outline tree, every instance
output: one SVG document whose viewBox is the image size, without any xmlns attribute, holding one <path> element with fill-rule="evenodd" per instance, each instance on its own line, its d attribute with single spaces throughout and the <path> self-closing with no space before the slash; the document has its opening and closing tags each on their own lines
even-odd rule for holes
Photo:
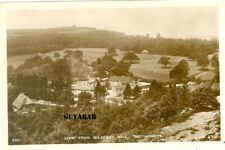
<svg viewBox="0 0 225 150">
<path fill-rule="evenodd" d="M 179 64 L 174 67 L 169 73 L 170 78 L 181 80 L 187 77 L 189 70 L 189 66 L 186 60 L 185 61 L 184 59 L 180 61 Z"/>
<path fill-rule="evenodd" d="M 183 67 L 187 69 L 185 70 L 189 70 L 189 66 L 188 62 L 184 59 L 183 59 L 179 62 L 178 66 L 179 65 Z"/>
<path fill-rule="evenodd" d="M 60 58 L 60 54 L 57 52 L 56 52 L 53 54 L 56 59 L 59 59 Z"/>
<path fill-rule="evenodd" d="M 123 92 L 124 96 L 125 99 L 129 98 L 132 94 L 132 90 L 130 84 L 128 83 L 125 88 Z"/>
<path fill-rule="evenodd" d="M 7 68 L 7 80 L 8 84 L 10 82 L 15 82 L 15 79 L 16 75 L 15 77 L 16 73 L 16 69 L 11 65 L 8 65 Z"/>
<path fill-rule="evenodd" d="M 113 56 L 106 54 L 102 57 L 101 64 L 100 65 L 107 71 L 108 71 L 115 65 L 117 61 L 113 58 Z"/>
<path fill-rule="evenodd" d="M 111 56 L 116 56 L 116 49 L 114 47 L 110 47 L 109 49 L 108 47 L 108 54 L 113 55 Z"/>
<path fill-rule="evenodd" d="M 73 57 L 79 59 L 79 60 L 83 60 L 83 52 L 79 50 L 74 51 L 70 50 L 67 50 L 63 53 L 65 53 L 65 58 L 69 58 Z"/>
<path fill-rule="evenodd" d="M 97 99 L 100 99 L 106 95 L 106 90 L 104 86 L 101 86 L 101 84 L 98 80 L 94 90 L 94 94 Z"/>
<path fill-rule="evenodd" d="M 77 103 L 80 108 L 81 106 L 81 109 L 88 108 L 91 106 L 91 102 L 90 102 L 92 99 L 92 95 L 88 92 L 81 92 L 78 96 L 78 103 Z"/>
<path fill-rule="evenodd" d="M 72 90 L 71 86 L 72 82 L 72 74 L 70 68 L 66 59 L 59 59 L 55 61 L 52 67 L 51 80 L 52 81 L 51 88 L 53 89 L 52 98 L 53 100 L 62 104 L 66 103 L 69 104 L 74 104 Z"/>
<path fill-rule="evenodd" d="M 165 56 L 161 56 L 158 62 L 159 63 L 164 65 L 164 68 L 166 68 L 168 64 L 172 63 L 170 61 L 170 57 Z"/>
<path fill-rule="evenodd" d="M 210 61 L 211 61 L 211 65 L 215 68 L 215 75 L 214 80 L 217 82 L 221 81 L 220 80 L 220 76 L 219 63 L 218 57 L 216 54 L 214 55 L 213 56 Z"/>
<path fill-rule="evenodd" d="M 129 62 L 136 62 L 140 60 L 140 58 L 133 52 L 127 52 L 129 53 L 125 53 L 122 59 L 122 60 L 126 62 L 126 61 Z"/>
<path fill-rule="evenodd" d="M 162 83 L 155 80 L 154 79 L 151 83 L 149 90 L 150 89 L 151 90 L 156 89 L 154 90 L 159 90 L 163 88 L 163 87 Z"/>
<path fill-rule="evenodd" d="M 207 55 L 206 54 L 202 54 L 202 55 L 198 57 L 197 61 L 197 65 L 203 67 L 201 68 L 205 68 L 209 63 L 209 60 Z"/>
<path fill-rule="evenodd" d="M 18 88 L 18 90 L 22 92 L 26 95 L 31 98 L 38 99 L 46 99 L 47 95 L 47 78 L 45 77 L 39 77 L 38 75 L 32 74 L 18 74 L 15 80 L 15 83 Z"/>
<path fill-rule="evenodd" d="M 219 62 L 218 57 L 215 53 L 215 55 L 213 55 L 210 61 L 211 65 L 215 68 L 219 67 Z"/>
<path fill-rule="evenodd" d="M 21 67 L 25 67 L 29 68 L 33 67 L 38 66 L 42 63 L 42 57 L 39 55 L 35 55 L 35 56 L 26 60 L 25 61 L 23 66 L 19 66 Z"/>
<path fill-rule="evenodd" d="M 111 70 L 111 74 L 114 75 L 118 76 L 123 75 L 128 75 L 129 74 L 130 64 L 123 61 L 121 61 L 117 63 Z"/>
<path fill-rule="evenodd" d="M 199 111 L 203 111 L 211 109 L 217 109 L 219 108 L 219 104 L 215 97 L 215 96 L 211 90 L 209 89 L 201 88 L 203 89 L 199 89 L 195 91 L 192 95 L 192 101 L 193 107 L 194 109 Z"/>
<path fill-rule="evenodd" d="M 162 95 L 163 94 L 165 93 L 165 89 L 161 82 L 154 80 L 151 82 L 151 86 L 150 84 L 149 89 L 144 95 L 145 99 L 148 99 L 152 101 L 152 100 L 154 101 L 158 101 L 159 99 Z"/>
<path fill-rule="evenodd" d="M 133 95 L 136 99 L 137 98 L 140 96 L 141 92 L 141 90 L 139 86 L 137 85 L 136 85 L 133 90 Z"/>
</svg>

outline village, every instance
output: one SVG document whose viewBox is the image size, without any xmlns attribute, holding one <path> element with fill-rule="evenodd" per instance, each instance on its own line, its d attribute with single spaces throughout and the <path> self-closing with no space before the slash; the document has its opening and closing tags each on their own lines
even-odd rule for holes
<svg viewBox="0 0 225 150">
<path fill-rule="evenodd" d="M 138 100 L 139 97 L 144 95 L 148 91 L 151 86 L 151 82 L 144 81 L 141 79 L 135 79 L 130 76 L 112 76 L 103 78 L 95 77 L 88 75 L 93 68 L 89 67 L 90 70 L 88 72 L 82 71 L 82 73 L 87 74 L 87 78 L 82 79 L 74 78 L 71 87 L 74 98 L 75 105 L 70 105 L 71 109 L 77 107 L 76 103 L 79 99 L 79 95 L 83 92 L 89 93 L 92 98 L 91 103 L 96 103 L 95 91 L 97 84 L 105 88 L 105 93 L 100 97 L 106 104 L 111 105 L 116 105 L 120 106 L 127 103 L 131 103 Z M 14 112 L 21 114 L 26 114 L 33 113 L 39 110 L 47 110 L 53 107 L 64 107 L 64 104 L 58 104 L 53 102 L 40 99 L 32 99 L 27 96 L 23 93 L 20 93 L 13 102 L 12 104 Z M 194 78 L 194 80 L 183 83 L 176 83 L 175 85 L 177 88 L 185 86 L 191 93 L 198 89 L 203 88 L 209 88 L 214 91 L 219 91 L 219 83 L 213 81 L 215 75 L 216 74 L 212 71 L 203 72 L 189 76 L 189 78 Z M 72 72 L 73 72 L 75 68 L 75 75 L 76 73 L 76 66 L 79 61 L 71 55 L 69 58 Z M 127 96 L 126 97 L 124 93 L 128 85 L 131 90 L 137 89 L 137 96 L 131 95 Z M 170 89 L 172 82 L 166 82 L 162 84 L 165 87 Z M 143 50 L 142 55 L 148 55 L 147 50 Z M 43 60 L 46 56 L 42 54 L 38 54 Z M 52 82 L 48 82 L 48 85 L 51 86 Z M 52 59 L 56 59 L 53 56 Z"/>
</svg>

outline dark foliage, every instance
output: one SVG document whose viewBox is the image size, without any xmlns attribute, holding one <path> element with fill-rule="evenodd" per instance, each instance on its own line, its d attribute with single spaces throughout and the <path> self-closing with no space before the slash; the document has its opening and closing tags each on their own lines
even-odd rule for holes
<svg viewBox="0 0 225 150">
<path fill-rule="evenodd" d="M 7 40 L 8 56 L 26 54 L 31 54 L 41 52 L 46 52 L 53 51 L 65 48 L 91 47 L 96 48 L 102 48 L 109 47 L 118 48 L 125 51 L 132 51 L 136 53 L 139 53 L 145 49 L 149 51 L 154 54 L 177 55 L 184 56 L 188 57 L 192 59 L 197 59 L 203 53 L 210 54 L 214 52 L 218 47 L 218 40 L 214 39 L 207 41 L 208 40 L 192 39 L 176 39 L 164 38 L 160 36 L 160 38 L 152 38 L 144 36 L 129 36 L 119 33 L 101 30 L 99 30 L 92 28 L 69 27 L 67 28 L 39 29 L 27 30 L 9 30 L 8 33 Z"/>
</svg>

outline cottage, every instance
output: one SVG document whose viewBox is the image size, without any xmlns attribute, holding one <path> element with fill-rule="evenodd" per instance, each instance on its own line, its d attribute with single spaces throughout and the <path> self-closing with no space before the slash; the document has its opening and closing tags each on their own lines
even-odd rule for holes
<svg viewBox="0 0 225 150">
<path fill-rule="evenodd" d="M 50 101 L 38 100 L 31 99 L 22 93 L 20 94 L 19 94 L 12 104 L 13 107 L 15 112 L 18 112 L 24 114 L 30 112 L 35 112 L 36 110 L 36 109 L 40 108 L 42 109 L 48 107 L 63 107 L 63 105 L 59 105 L 51 102 Z"/>
<path fill-rule="evenodd" d="M 18 111 L 22 109 L 24 105 L 32 104 L 33 102 L 33 100 L 32 100 L 28 97 L 25 95 L 23 94 L 25 93 L 20 93 L 22 94 L 19 94 L 13 102 L 12 104 L 14 111 Z"/>
</svg>

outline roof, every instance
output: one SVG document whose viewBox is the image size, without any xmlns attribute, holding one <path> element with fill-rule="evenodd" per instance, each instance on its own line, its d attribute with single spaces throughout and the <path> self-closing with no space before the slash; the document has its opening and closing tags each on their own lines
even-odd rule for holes
<svg viewBox="0 0 225 150">
<path fill-rule="evenodd" d="M 110 81 L 110 85 L 112 89 L 114 89 L 118 90 L 123 88 L 123 86 L 121 82 L 120 81 L 118 82 Z"/>
<path fill-rule="evenodd" d="M 85 81 L 78 81 L 74 83 L 73 84 L 72 86 L 73 90 L 85 90 L 83 91 L 87 90 L 85 91 L 90 91 L 94 90 L 94 86 L 91 82 Z"/>
<path fill-rule="evenodd" d="M 109 80 L 110 81 L 117 82 L 121 82 L 123 85 L 129 83 L 131 79 L 131 77 L 125 76 L 111 76 Z"/>
<path fill-rule="evenodd" d="M 20 94 L 19 94 L 15 100 L 14 100 L 12 104 L 17 110 L 21 109 L 23 105 L 26 105 L 34 103 L 33 102 L 31 99 L 22 93 Z"/>
<path fill-rule="evenodd" d="M 137 82 L 137 85 L 140 87 L 147 87 L 145 86 L 149 87 L 147 86 L 151 85 L 151 83 L 145 82 Z"/>
<path fill-rule="evenodd" d="M 54 106 L 63 107 L 63 105 L 59 105 L 51 102 L 52 101 L 38 100 L 36 101 L 34 101 L 33 104 L 43 105 L 50 106 Z"/>
<path fill-rule="evenodd" d="M 142 53 L 148 53 L 148 50 L 143 50 Z"/>
</svg>

